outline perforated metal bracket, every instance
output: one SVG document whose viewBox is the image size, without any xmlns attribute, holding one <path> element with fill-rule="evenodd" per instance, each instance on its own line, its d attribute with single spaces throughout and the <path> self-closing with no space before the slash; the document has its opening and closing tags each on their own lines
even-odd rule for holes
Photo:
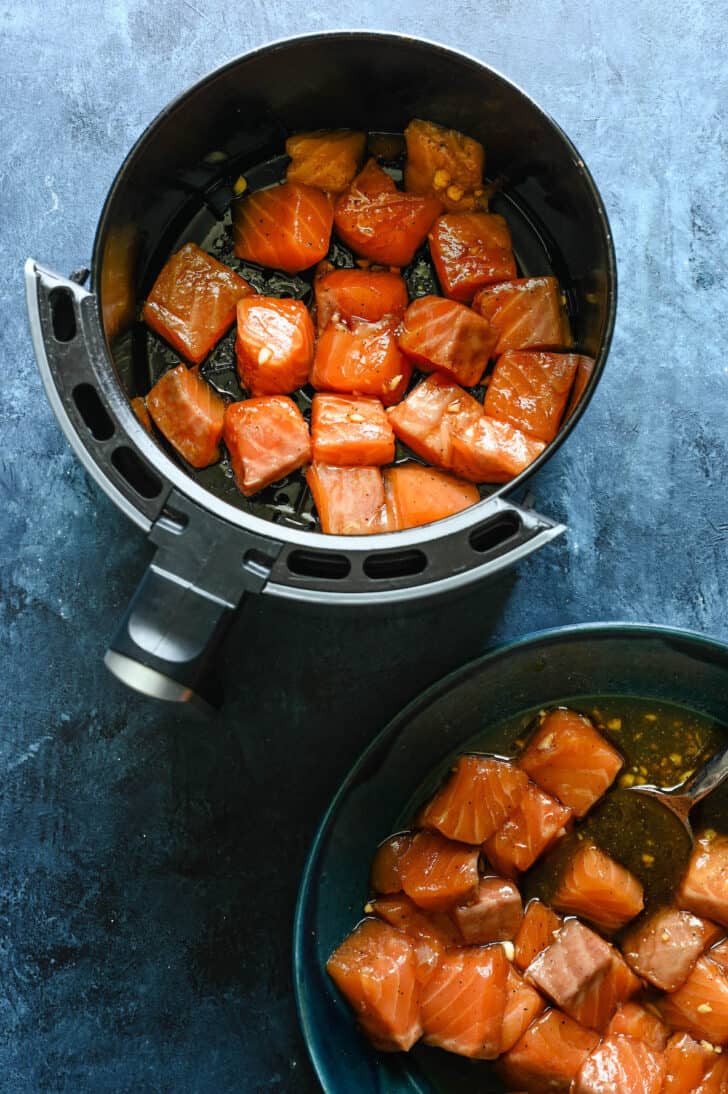
<svg viewBox="0 0 728 1094">
<path fill-rule="evenodd" d="M 95 296 L 80 285 L 80 271 L 65 279 L 28 259 L 25 266 L 26 298 L 33 347 L 45 392 L 61 428 L 84 468 L 118 507 L 141 528 L 148 532 L 164 506 L 170 487 L 155 462 L 155 446 L 136 420 L 109 367 Z"/>
<path fill-rule="evenodd" d="M 325 550 L 286 544 L 273 566 L 265 593 L 283 597 L 349 604 L 361 604 L 408 600 L 452 591 L 469 583 L 497 576 L 564 533 L 566 526 L 534 511 L 528 503 L 519 505 L 501 497 L 494 497 L 445 521 L 397 535 L 405 543 L 387 549 L 385 536 L 381 545 L 363 537 L 350 538 L 344 549 Z M 342 544 L 344 537 L 336 537 L 337 544 Z"/>
</svg>

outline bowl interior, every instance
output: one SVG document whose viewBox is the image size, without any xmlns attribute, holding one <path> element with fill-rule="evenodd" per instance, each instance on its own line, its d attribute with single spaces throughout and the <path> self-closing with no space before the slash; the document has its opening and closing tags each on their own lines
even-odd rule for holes
<svg viewBox="0 0 728 1094">
<path fill-rule="evenodd" d="M 390 1094 L 501 1090 L 487 1066 L 477 1066 L 431 1050 L 406 1056 L 375 1053 L 357 1030 L 349 1012 L 332 987 L 324 971 L 326 958 L 361 917 L 371 857 L 376 845 L 400 824 L 404 809 L 452 756 L 476 739 L 486 745 L 484 730 L 538 707 L 588 696 L 640 697 L 684 707 L 723 725 L 728 721 L 728 647 L 682 632 L 634 626 L 607 625 L 564 629 L 517 642 L 469 665 L 434 687 L 402 713 L 369 747 L 343 784 L 322 823 L 311 850 L 300 891 L 294 939 L 294 971 L 300 1018 L 311 1056 L 325 1090 L 334 1094 L 386 1092 Z M 728 804 L 728 794 L 722 794 L 721 808 Z"/>
<path fill-rule="evenodd" d="M 93 276 L 108 346 L 120 384 L 129 396 L 146 393 L 155 377 L 144 326 L 137 321 L 138 307 L 170 253 L 188 238 L 205 245 L 215 238 L 233 195 L 232 184 L 239 174 L 278 175 L 285 166 L 281 156 L 286 136 L 298 130 L 341 126 L 400 134 L 411 117 L 424 117 L 462 130 L 485 143 L 487 176 L 503 180 L 497 208 L 508 216 L 520 265 L 526 273 L 555 273 L 566 292 L 576 347 L 598 362 L 576 408 L 560 435 L 567 434 L 592 392 L 604 361 L 614 319 L 616 286 L 612 242 L 601 201 L 583 161 L 558 126 L 516 87 L 479 63 L 437 45 L 395 35 L 355 32 L 303 37 L 266 47 L 220 68 L 170 105 L 146 131 L 125 162 L 112 188 L 100 222 L 94 251 Z M 285 524 L 287 514 L 269 500 L 246 502 L 218 467 L 196 473 L 185 467 L 181 473 L 232 505 Z M 518 479 L 497 491 L 517 487 Z"/>
</svg>

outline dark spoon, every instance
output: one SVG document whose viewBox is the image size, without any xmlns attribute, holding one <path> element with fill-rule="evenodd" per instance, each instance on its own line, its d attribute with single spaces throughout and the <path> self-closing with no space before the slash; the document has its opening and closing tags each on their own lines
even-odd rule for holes
<svg viewBox="0 0 728 1094">
<path fill-rule="evenodd" d="M 705 765 L 700 768 L 684 783 L 669 789 L 662 789 L 649 785 L 630 787 L 627 792 L 647 797 L 653 801 L 657 801 L 680 821 L 692 841 L 693 835 L 689 817 L 692 808 L 720 786 L 728 777 L 728 744 L 724 749 L 716 753 Z"/>
<path fill-rule="evenodd" d="M 664 789 L 649 785 L 617 789 L 609 793 L 585 821 L 582 832 L 639 878 L 644 887 L 646 907 L 656 907 L 674 901 L 674 894 L 684 875 L 693 846 L 693 833 L 689 817 L 693 807 L 721 785 L 728 777 L 728 745 L 717 753 L 685 782 L 675 787 Z"/>
</svg>

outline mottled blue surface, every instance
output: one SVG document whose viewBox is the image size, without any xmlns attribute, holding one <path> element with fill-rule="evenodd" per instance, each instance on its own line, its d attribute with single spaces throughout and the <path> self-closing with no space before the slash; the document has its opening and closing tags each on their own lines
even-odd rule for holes
<svg viewBox="0 0 728 1094">
<path fill-rule="evenodd" d="M 491 3 L 392 5 L 273 0 L 238 5 L 205 0 L 62 3 L 6 2 L 0 6 L 0 277 L 2 369 L 0 503 L 0 719 L 0 1091 L 159 1093 L 315 1090 L 296 1025 L 289 971 L 290 926 L 299 873 L 321 810 L 364 743 L 402 703 L 447 670 L 502 638 L 570 621 L 623 618 L 683 625 L 728 639 L 726 604 L 728 389 L 725 319 L 728 300 L 728 79 L 723 46 L 728 4 L 721 2 Z M 200 727 L 126 692 L 104 672 L 100 655 L 149 554 L 142 537 L 107 501 L 76 464 L 42 396 L 26 331 L 20 267 L 28 254 L 65 273 L 87 261 L 99 210 L 121 158 L 144 126 L 170 98 L 219 62 L 265 40 L 303 30 L 365 25 L 415 32 L 470 51 L 524 86 L 571 134 L 595 175 L 611 217 L 620 267 L 620 310 L 612 355 L 595 398 L 569 441 L 532 483 L 542 510 L 569 523 L 569 535 L 528 562 L 499 590 L 482 587 L 457 602 L 353 616 L 260 599 L 245 610 L 227 646 L 228 705 L 216 721 Z"/>
</svg>

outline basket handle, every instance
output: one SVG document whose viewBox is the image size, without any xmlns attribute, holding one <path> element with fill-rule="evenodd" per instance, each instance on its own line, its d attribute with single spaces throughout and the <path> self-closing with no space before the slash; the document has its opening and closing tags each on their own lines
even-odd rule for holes
<svg viewBox="0 0 728 1094">
<path fill-rule="evenodd" d="M 269 537 L 259 537 L 216 518 L 173 490 L 164 513 L 152 526 L 149 537 L 157 548 L 112 639 L 104 661 L 111 672 L 126 685 L 150 697 L 205 708 L 217 706 L 221 698 L 215 677 L 215 660 L 223 638 L 246 593 L 261 593 L 283 543 Z"/>
</svg>

